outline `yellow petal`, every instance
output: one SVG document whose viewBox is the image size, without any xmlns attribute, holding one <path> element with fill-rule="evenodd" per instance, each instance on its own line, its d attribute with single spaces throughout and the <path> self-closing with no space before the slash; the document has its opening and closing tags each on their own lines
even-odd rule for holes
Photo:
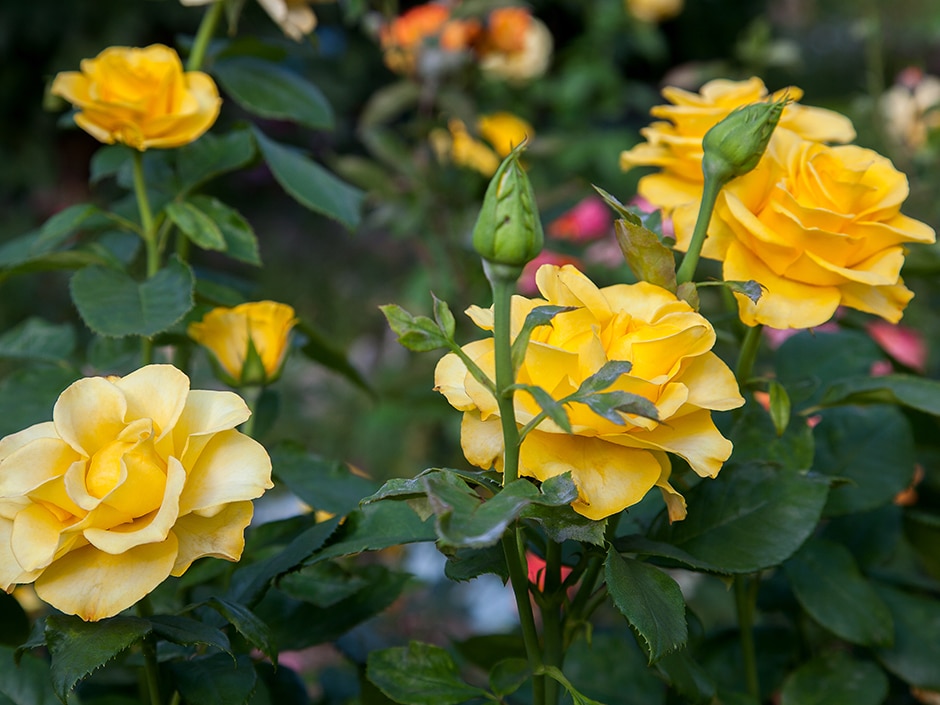
<svg viewBox="0 0 940 705">
<path fill-rule="evenodd" d="M 9 519 L 0 517 L 0 589 L 9 592 L 14 585 L 32 582 L 40 571 L 25 571 L 17 561 L 12 549 L 12 540 L 13 522 Z"/>
<path fill-rule="evenodd" d="M 213 436 L 190 471 L 180 499 L 180 516 L 194 511 L 233 502 L 257 498 L 273 486 L 271 479 L 271 461 L 265 449 L 256 441 L 234 430 L 220 432 Z"/>
<path fill-rule="evenodd" d="M 61 522 L 49 511 L 41 505 L 32 504 L 18 513 L 14 519 L 10 542 L 11 548 L 18 564 L 26 571 L 43 569 L 52 561 L 58 548 L 61 534 L 64 528 Z"/>
<path fill-rule="evenodd" d="M 687 386 L 689 393 L 687 403 L 700 408 L 722 411 L 738 408 L 744 404 L 744 399 L 740 394 L 738 384 L 733 372 L 716 354 L 710 352 L 688 361 L 678 379 Z"/>
<path fill-rule="evenodd" d="M 193 390 L 188 393 L 186 404 L 173 430 L 171 447 L 161 446 L 161 450 L 166 457 L 172 456 L 179 457 L 185 468 L 192 468 L 205 446 L 217 432 L 233 429 L 248 419 L 251 414 L 250 410 L 244 400 L 233 392 L 221 391 Z"/>
<path fill-rule="evenodd" d="M 485 470 L 492 468 L 502 472 L 503 452 L 504 447 L 500 419 L 493 417 L 483 422 L 477 412 L 468 412 L 463 415 L 461 427 L 461 445 L 465 456 L 470 463 Z"/>
<path fill-rule="evenodd" d="M 119 389 L 109 381 L 100 377 L 89 377 L 77 381 L 61 393 L 54 407 L 53 418 L 57 432 L 71 447 L 81 454 L 89 457 L 116 438 L 121 432 L 125 424 L 124 420 L 127 409 L 127 401 Z"/>
<path fill-rule="evenodd" d="M 0 497 L 17 497 L 22 496 L 53 478 L 64 476 L 72 463 L 78 460 L 80 456 L 67 444 L 57 437 L 35 437 L 27 443 L 18 447 L 20 440 L 24 440 L 30 436 L 21 436 L 16 441 L 8 443 L 6 450 L 17 449 L 4 457 L 0 455 Z"/>
<path fill-rule="evenodd" d="M 893 323 L 897 323 L 902 317 L 904 308 L 915 294 L 901 283 L 894 285 L 873 287 L 860 284 L 851 283 L 840 286 L 840 290 L 844 304 L 856 309 L 877 315 Z"/>
<path fill-rule="evenodd" d="M 171 532 L 163 542 L 138 546 L 118 555 L 105 553 L 90 545 L 72 551 L 52 563 L 35 581 L 36 591 L 40 598 L 66 614 L 74 614 L 87 621 L 95 621 L 113 616 L 136 603 L 151 592 L 168 577 L 176 559 L 178 544 L 176 537 Z"/>
<path fill-rule="evenodd" d="M 239 560 L 244 547 L 244 530 L 250 523 L 253 513 L 253 505 L 251 501 L 230 503 L 219 513 L 212 517 L 207 517 L 191 514 L 179 518 L 172 530 L 179 540 L 179 552 L 171 574 L 175 576 L 181 576 L 197 558 L 209 556 L 235 561 Z"/>
<path fill-rule="evenodd" d="M 127 403 L 125 421 L 129 422 L 139 419 L 153 419 L 158 440 L 171 430 L 178 420 L 186 402 L 190 384 L 189 379 L 182 371 L 172 365 L 155 365 L 146 366 L 114 381 L 114 385 L 123 392 Z"/>
</svg>

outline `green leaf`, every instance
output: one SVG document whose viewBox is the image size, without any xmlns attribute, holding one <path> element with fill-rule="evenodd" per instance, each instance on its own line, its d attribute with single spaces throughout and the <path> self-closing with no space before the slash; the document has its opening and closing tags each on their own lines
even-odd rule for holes
<svg viewBox="0 0 940 705">
<path fill-rule="evenodd" d="M 422 520 L 405 504 L 397 502 L 378 502 L 364 506 L 359 510 L 351 513 L 337 533 L 336 539 L 313 557 L 315 561 L 376 550 L 409 543 L 431 541 L 435 539 L 434 524 Z"/>
<path fill-rule="evenodd" d="M 444 568 L 444 574 L 450 580 L 458 582 L 471 580 L 484 574 L 492 574 L 497 576 L 505 582 L 509 579 L 509 575 L 504 552 L 501 545 L 497 544 L 480 549 L 472 549 L 464 548 L 455 550 L 448 558 Z"/>
<path fill-rule="evenodd" d="M 52 409 L 61 392 L 81 375 L 71 368 L 42 366 L 29 366 L 15 371 L 0 381 L 0 437 L 19 431 L 33 424 L 50 420 L 52 416 Z"/>
<path fill-rule="evenodd" d="M 173 677 L 173 682 L 186 703 L 197 703 L 201 705 L 242 705 L 248 701 L 256 687 L 257 676 L 250 658 L 246 656 L 239 656 L 236 661 L 225 654 L 215 654 L 207 657 L 170 662 L 169 667 Z"/>
<path fill-rule="evenodd" d="M 498 662 L 491 670 L 489 674 L 489 682 L 491 691 L 498 696 L 507 696 L 519 689 L 532 675 L 527 659 L 509 658 Z"/>
<path fill-rule="evenodd" d="M 605 544 L 605 531 L 607 524 L 607 519 L 598 521 L 590 519 L 579 514 L 569 505 L 557 506 L 549 506 L 532 504 L 524 509 L 521 516 L 528 519 L 533 519 L 539 523 L 549 538 L 559 543 L 569 540 L 601 546 Z"/>
<path fill-rule="evenodd" d="M 212 597 L 204 603 L 218 612 L 251 644 L 269 658 L 273 663 L 277 664 L 277 647 L 266 624 L 244 605 L 223 599 Z"/>
<path fill-rule="evenodd" d="M 240 168 L 248 164 L 256 155 L 255 144 L 249 129 L 237 129 L 223 135 L 218 135 L 210 132 L 203 135 L 197 140 L 187 145 L 175 150 L 177 176 L 184 192 L 190 192 L 207 181 L 217 176 Z"/>
<path fill-rule="evenodd" d="M 524 360 L 531 335 L 535 328 L 551 324 L 554 317 L 561 313 L 574 310 L 574 307 L 549 305 L 536 306 L 528 313 L 521 329 L 512 344 L 511 349 L 513 368 L 517 370 Z"/>
<path fill-rule="evenodd" d="M 51 615 L 46 619 L 45 628 L 46 638 L 51 657 L 51 679 L 56 694 L 63 703 L 76 684 L 149 634 L 152 628 L 147 620 L 128 617 L 115 617 L 94 622 L 86 622 L 75 616 Z"/>
<path fill-rule="evenodd" d="M 116 175 L 122 167 L 132 159 L 133 149 L 121 144 L 104 145 L 97 150 L 90 160 L 90 183 L 94 184 L 107 177 Z"/>
<path fill-rule="evenodd" d="M 581 685 L 581 689 L 589 696 L 612 705 L 664 705 L 666 687 L 652 669 L 648 667 L 647 658 L 629 630 L 620 628 L 613 632 L 595 631 L 589 640 L 578 638 L 567 651 L 564 666 L 567 677 Z"/>
<path fill-rule="evenodd" d="M 742 410 L 730 433 L 730 438 L 734 444 L 731 459 L 734 463 L 759 462 L 774 464 L 787 469 L 805 471 L 813 465 L 815 443 L 812 429 L 803 417 L 798 417 L 779 435 L 770 415 L 759 404 L 749 403 Z"/>
<path fill-rule="evenodd" d="M 170 202 L 165 209 L 167 216 L 195 245 L 206 250 L 224 251 L 226 247 L 226 241 L 219 227 L 211 217 L 200 210 L 196 205 L 186 202 Z"/>
<path fill-rule="evenodd" d="M 893 625 L 891 613 L 871 584 L 860 572 L 851 553 L 840 544 L 814 537 L 783 565 L 795 597 L 810 616 L 837 636 L 849 642 L 866 646 L 889 645 L 893 638 Z"/>
<path fill-rule="evenodd" d="M 369 680 L 394 701 L 408 705 L 456 705 L 484 695 L 486 691 L 468 684 L 461 679 L 457 666 L 452 657 L 443 648 L 413 641 L 406 647 L 395 647 L 369 653 L 367 665 L 367 673 Z"/>
<path fill-rule="evenodd" d="M 934 578 L 940 579 L 940 517 L 935 513 L 908 507 L 904 512 L 903 519 L 904 534 L 914 549 L 925 568 Z"/>
<path fill-rule="evenodd" d="M 763 294 L 764 287 L 756 281 L 751 280 L 745 281 L 725 281 L 719 283 L 734 293 L 743 295 L 755 304 L 759 301 Z"/>
<path fill-rule="evenodd" d="M 537 670 L 537 674 L 548 676 L 563 686 L 575 705 L 603 705 L 603 704 L 584 695 L 578 690 L 574 686 L 564 675 L 561 670 L 554 666 L 543 666 Z"/>
<path fill-rule="evenodd" d="M 300 446 L 292 444 L 282 444 L 273 448 L 271 455 L 275 478 L 284 484 L 299 498 L 312 507 L 338 515 L 345 515 L 357 507 L 361 498 L 375 491 L 375 482 L 353 474 L 346 463 L 339 461 L 330 461 L 310 453 Z"/>
<path fill-rule="evenodd" d="M 688 638 L 688 631 L 685 614 L 685 601 L 677 583 L 660 569 L 633 559 L 625 559 L 612 547 L 608 552 L 605 564 L 605 578 L 609 593 L 615 605 L 645 644 L 649 655 L 650 663 L 654 663 L 665 655 L 682 647 Z"/>
<path fill-rule="evenodd" d="M 657 235 L 642 225 L 623 219 L 617 219 L 614 224 L 617 241 L 628 265 L 638 280 L 654 284 L 675 293 L 677 289 L 675 258 L 672 251 L 664 245 Z"/>
<path fill-rule="evenodd" d="M 434 319 L 439 329 L 447 339 L 453 340 L 455 333 L 456 321 L 446 301 L 440 300 L 432 292 Z"/>
<path fill-rule="evenodd" d="M 593 188 L 610 207 L 622 218 L 634 225 L 641 225 L 642 223 L 640 216 L 614 196 L 596 185 L 592 184 Z"/>
<path fill-rule="evenodd" d="M 775 380 L 771 380 L 769 387 L 770 406 L 769 410 L 770 416 L 776 430 L 778 438 L 783 436 L 790 421 L 791 403 L 785 388 Z"/>
<path fill-rule="evenodd" d="M 93 216 L 102 213 L 98 208 L 90 204 L 77 204 L 66 208 L 52 216 L 36 231 L 11 240 L 0 245 L 0 270 L 17 266 L 51 253 L 63 244 Z"/>
<path fill-rule="evenodd" d="M 414 316 L 396 304 L 389 304 L 378 307 L 385 316 L 390 327 L 398 336 L 398 342 L 406 348 L 415 352 L 424 352 L 449 347 L 449 341 L 446 335 L 434 321 L 424 316 Z"/>
<path fill-rule="evenodd" d="M 826 389 L 821 401 L 821 405 L 830 406 L 842 404 L 896 404 L 906 406 L 931 415 L 940 415 L 940 381 L 911 375 L 894 374 L 876 377 L 868 376 L 847 378 L 834 383 Z"/>
<path fill-rule="evenodd" d="M 115 337 L 130 335 L 152 336 L 168 329 L 180 320 L 193 306 L 194 277 L 189 266 L 174 256 L 166 266 L 144 282 L 139 283 L 123 272 L 97 267 L 89 267 L 81 270 L 72 277 L 70 287 L 73 301 L 86 324 L 97 334 Z"/>
<path fill-rule="evenodd" d="M 268 138 L 256 128 L 252 128 L 255 139 L 276 180 L 292 198 L 309 209 L 336 220 L 351 230 L 360 222 L 363 193 L 342 181 L 322 167 L 293 149 L 280 144 Z"/>
<path fill-rule="evenodd" d="M 695 557 L 670 543 L 652 540 L 640 535 L 634 534 L 617 538 L 612 545 L 621 553 L 632 553 L 657 557 L 666 560 L 662 562 L 670 566 L 689 568 L 695 570 L 716 573 L 727 573 L 726 569 Z"/>
<path fill-rule="evenodd" d="M 0 358 L 16 360 L 30 360 L 50 362 L 60 362 L 68 359 L 75 350 L 75 331 L 69 323 L 53 324 L 39 318 L 34 317 L 26 320 L 0 335 Z"/>
<path fill-rule="evenodd" d="M 362 590 L 368 584 L 364 577 L 348 570 L 334 562 L 325 561 L 311 565 L 284 576 L 278 583 L 278 588 L 291 597 L 310 603 L 318 607 L 330 607 Z"/>
<path fill-rule="evenodd" d="M 836 516 L 869 510 L 891 502 L 896 494 L 910 485 L 915 471 L 916 458 L 912 430 L 906 416 L 896 407 L 884 405 L 863 407 L 842 407 L 824 410 L 821 415 L 822 420 L 814 431 L 816 446 L 813 469 L 821 474 L 837 478 L 847 478 L 850 482 L 833 487 L 825 509 L 826 516 Z"/>
<path fill-rule="evenodd" d="M 878 666 L 870 662 L 857 660 L 843 652 L 832 652 L 818 657 L 804 664 L 787 678 L 781 692 L 781 705 L 881 705 L 888 693 L 888 678 Z"/>
<path fill-rule="evenodd" d="M 546 391 L 537 385 L 519 384 L 515 386 L 520 390 L 528 393 L 551 420 L 566 433 L 573 433 L 568 415 L 563 403 L 556 400 Z"/>
<path fill-rule="evenodd" d="M 205 645 L 230 654 L 231 646 L 228 637 L 217 628 L 203 622 L 188 617 L 177 615 L 155 615 L 149 618 L 154 634 L 168 641 L 185 646 Z"/>
<path fill-rule="evenodd" d="M 638 394 L 624 391 L 613 391 L 582 395 L 579 391 L 569 399 L 585 404 L 596 414 L 619 425 L 625 425 L 626 421 L 620 414 L 630 414 L 657 421 L 659 420 L 658 409 L 652 402 Z"/>
<path fill-rule="evenodd" d="M 894 619 L 895 635 L 893 647 L 876 651 L 877 657 L 885 668 L 912 686 L 929 690 L 940 690 L 940 669 L 936 668 L 940 660 L 940 641 L 935 637 L 940 631 L 940 602 L 936 599 L 910 593 L 885 585 L 877 585 L 878 591 L 890 609 Z"/>
<path fill-rule="evenodd" d="M 667 654 L 656 663 L 656 668 L 666 679 L 669 684 L 681 695 L 694 703 L 711 702 L 715 695 L 716 689 L 714 682 L 705 669 L 694 660 L 690 654 L 688 647 L 683 649 Z"/>
<path fill-rule="evenodd" d="M 610 360 L 603 365 L 598 371 L 583 381 L 577 390 L 577 394 L 595 394 L 603 391 L 609 388 L 617 382 L 624 374 L 628 374 L 632 368 L 632 364 L 628 361 Z"/>
<path fill-rule="evenodd" d="M 296 122 L 313 129 L 331 129 L 334 124 L 333 111 L 328 101 L 319 89 L 300 75 L 278 64 L 253 57 L 241 56 L 222 59 L 215 62 L 212 71 L 228 94 L 246 110 L 262 117 Z"/>
<path fill-rule="evenodd" d="M 13 649 L 6 646 L 0 646 L 0 703 L 18 705 L 59 705 L 59 700 L 52 688 L 49 664 L 45 660 L 28 655 L 15 662 Z M 76 702 L 71 697 L 69 702 Z"/>
<path fill-rule="evenodd" d="M 716 479 L 702 481 L 686 494 L 689 510 L 686 520 L 669 525 L 662 517 L 652 529 L 650 539 L 670 543 L 695 558 L 730 573 L 751 573 L 777 565 L 794 554 L 816 527 L 828 494 L 828 482 L 820 478 L 785 469 L 777 470 L 762 464 L 751 463 L 744 465 L 726 465 Z"/>
</svg>

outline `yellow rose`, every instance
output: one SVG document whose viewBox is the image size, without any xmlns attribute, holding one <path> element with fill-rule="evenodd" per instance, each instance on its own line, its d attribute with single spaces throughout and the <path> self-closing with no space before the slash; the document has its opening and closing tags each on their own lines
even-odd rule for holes
<svg viewBox="0 0 940 705">
<path fill-rule="evenodd" d="M 152 147 L 169 148 L 181 146 L 193 142 L 211 127 L 218 115 L 221 102 L 216 85 L 208 75 L 197 71 L 185 72 L 176 51 L 157 43 L 145 48 L 109 47 L 93 59 L 86 59 L 81 62 L 81 72 L 59 72 L 52 85 L 51 92 L 66 99 L 78 109 L 74 119 L 77 125 L 100 141 L 109 144 L 118 142 L 142 151 Z"/>
<path fill-rule="evenodd" d="M 645 282 L 598 288 L 573 266 L 543 265 L 535 277 L 544 299 L 512 298 L 512 333 L 517 335 L 527 314 L 537 306 L 548 304 L 577 307 L 554 318 L 551 324 L 535 329 L 516 381 L 541 387 L 557 400 L 566 397 L 610 360 L 629 360 L 633 368 L 610 388 L 643 396 L 657 406 L 660 422 L 623 414 L 624 426 L 608 421 L 579 403 L 567 406 L 573 432 L 571 436 L 547 419 L 525 437 L 520 449 L 520 474 L 543 480 L 569 471 L 580 492 L 573 509 L 591 519 L 602 519 L 639 502 L 655 485 L 661 489 L 672 520 L 685 518 L 685 501 L 669 483 L 671 467 L 667 452 L 683 457 L 697 474 L 714 478 L 733 449 L 712 423 L 711 410 L 729 410 L 743 404 L 733 373 L 711 350 L 716 338 L 711 323 L 667 290 Z M 467 460 L 478 467 L 502 469 L 503 444 L 498 408 L 494 397 L 470 375 L 458 356 L 450 353 L 439 362 L 435 374 L 436 387 L 463 416 L 461 443 Z M 468 344 L 462 349 L 492 378 L 494 371 L 494 341 L 490 338 Z M 516 424 L 525 425 L 541 411 L 528 393 L 515 393 Z M 472 307 L 467 313 L 483 330 L 493 329 L 493 311 Z"/>
<path fill-rule="evenodd" d="M 773 138 L 764 158 L 753 172 L 731 182 L 721 191 L 711 223 L 703 254 L 723 261 L 723 275 L 726 280 L 757 280 L 765 290 L 757 305 L 738 294 L 740 316 L 747 325 L 766 324 L 775 328 L 808 328 L 827 322 L 840 304 L 871 313 L 896 323 L 913 294 L 901 282 L 900 271 L 904 261 L 903 243 L 935 241 L 935 233 L 928 225 L 899 213 L 908 192 L 907 179 L 889 160 L 868 149 L 850 145 L 831 147 L 805 140 L 788 131 Z M 676 217 L 676 228 L 685 227 L 692 218 Z M 678 234 L 681 240 L 689 238 L 691 233 Z"/>
<path fill-rule="evenodd" d="M 233 308 L 216 308 L 207 313 L 201 322 L 189 324 L 187 332 L 190 337 L 209 351 L 229 384 L 233 386 L 270 383 L 278 378 L 288 350 L 290 332 L 298 321 L 293 308 L 285 304 L 269 301 L 243 303 Z"/>
<path fill-rule="evenodd" d="M 660 167 L 663 171 L 640 178 L 638 193 L 655 206 L 665 209 L 667 214 L 681 204 L 700 200 L 703 188 L 702 161 L 702 140 L 706 132 L 736 108 L 766 99 L 768 90 L 759 78 L 753 77 L 745 81 L 715 80 L 706 83 L 698 94 L 673 87 L 664 88 L 663 95 L 671 104 L 656 106 L 650 111 L 653 116 L 661 119 L 640 131 L 647 140 L 620 154 L 620 166 L 625 171 L 638 166 Z M 774 134 L 790 131 L 806 139 L 822 142 L 848 142 L 855 138 L 855 132 L 848 118 L 828 110 L 800 105 L 796 102 L 802 97 L 802 91 L 794 86 L 772 94 L 771 100 L 786 95 L 793 101 L 784 110 Z M 684 249 L 684 243 L 679 243 L 679 249 Z"/>
<path fill-rule="evenodd" d="M 530 124 L 511 113 L 500 112 L 481 116 L 477 119 L 477 131 L 487 142 L 479 140 L 472 136 L 463 122 L 456 118 L 448 121 L 448 132 L 441 129 L 431 131 L 430 140 L 433 149 L 441 161 L 451 161 L 456 165 L 472 169 L 488 177 L 493 176 L 500 164 L 501 158 L 506 156 L 527 138 L 531 140 L 534 135 L 534 130 Z"/>
<path fill-rule="evenodd" d="M 243 533 L 253 514 L 252 500 L 271 487 L 271 462 L 262 445 L 233 429 L 251 415 L 244 401 L 232 392 L 190 391 L 188 376 L 170 365 L 150 365 L 122 378 L 84 378 L 67 387 L 54 406 L 53 421 L 36 425 L 0 440 L 0 588 L 9 591 L 17 584 L 34 583 L 38 596 L 61 611 L 92 621 L 112 616 L 142 599 L 170 575 L 181 576 L 196 559 L 207 555 L 237 561 L 244 547 Z"/>
<path fill-rule="evenodd" d="M 628 12 L 639 20 L 650 23 L 658 23 L 673 18 L 682 12 L 684 4 L 684 0 L 626 0 L 626 5 Z"/>
<path fill-rule="evenodd" d="M 480 116 L 477 123 L 479 133 L 495 150 L 500 157 L 504 157 L 510 154 L 512 150 L 534 135 L 534 131 L 531 125 L 524 120 L 508 112 L 499 112 Z"/>
</svg>

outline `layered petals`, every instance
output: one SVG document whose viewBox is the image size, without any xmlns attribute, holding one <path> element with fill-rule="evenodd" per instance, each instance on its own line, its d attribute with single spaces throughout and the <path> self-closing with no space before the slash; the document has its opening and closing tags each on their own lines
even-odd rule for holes
<svg viewBox="0 0 940 705">
<path fill-rule="evenodd" d="M 33 582 L 40 597 L 62 611 L 93 621 L 111 616 L 135 603 L 170 575 L 181 575 L 197 557 L 209 555 L 237 561 L 244 544 L 242 534 L 252 515 L 251 501 L 272 486 L 270 457 L 258 443 L 233 429 L 250 415 L 244 401 L 230 392 L 190 391 L 187 375 L 168 365 L 148 365 L 123 378 L 85 378 L 74 383 L 60 395 L 53 412 L 53 422 L 36 425 L 0 441 L 0 588 L 9 590 L 18 584 Z"/>
</svg>

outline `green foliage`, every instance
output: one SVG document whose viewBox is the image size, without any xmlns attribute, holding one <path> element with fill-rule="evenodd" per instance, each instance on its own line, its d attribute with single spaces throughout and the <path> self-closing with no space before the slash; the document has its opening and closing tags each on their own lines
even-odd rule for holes
<svg viewBox="0 0 940 705">
<path fill-rule="evenodd" d="M 883 702 L 888 690 L 888 678 L 874 663 L 854 659 L 844 653 L 836 652 L 823 655 L 805 664 L 791 674 L 784 684 L 781 694 L 781 705 L 878 705 Z"/>
<path fill-rule="evenodd" d="M 175 684 L 185 701 L 210 705 L 242 705 L 248 702 L 257 685 L 257 675 L 248 656 L 239 656 L 236 660 L 225 654 L 215 654 L 209 656 L 171 663 L 169 667 Z"/>
<path fill-rule="evenodd" d="M 369 655 L 368 666 L 368 678 L 394 701 L 406 705 L 455 705 L 483 695 L 485 691 L 465 683 L 460 677 L 456 663 L 444 649 L 428 644 L 413 641 L 406 647 L 395 647 L 374 652 Z"/>
</svg>

